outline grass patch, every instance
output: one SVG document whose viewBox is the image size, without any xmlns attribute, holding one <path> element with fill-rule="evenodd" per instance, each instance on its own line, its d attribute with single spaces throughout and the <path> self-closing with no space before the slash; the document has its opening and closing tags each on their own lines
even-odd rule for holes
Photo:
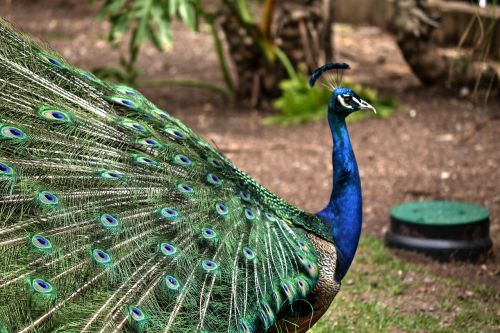
<svg viewBox="0 0 500 333">
<path fill-rule="evenodd" d="M 485 285 L 469 285 L 457 279 L 439 277 L 414 264 L 403 262 L 386 250 L 381 241 L 374 237 L 363 237 L 355 262 L 343 282 L 342 288 L 327 313 L 309 332 L 313 333 L 348 332 L 434 332 L 441 333 L 464 332 L 496 332 L 500 326 L 500 319 L 498 307 L 499 293 Z"/>
</svg>

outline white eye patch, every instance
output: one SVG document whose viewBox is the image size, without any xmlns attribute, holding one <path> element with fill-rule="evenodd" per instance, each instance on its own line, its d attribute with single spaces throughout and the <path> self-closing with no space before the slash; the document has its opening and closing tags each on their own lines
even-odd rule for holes
<svg viewBox="0 0 500 333">
<path fill-rule="evenodd" d="M 343 97 L 341 96 L 343 95 L 338 95 L 337 99 L 341 104 L 344 107 L 349 109 L 353 109 L 353 107 L 345 102 Z"/>
<path fill-rule="evenodd" d="M 352 97 L 352 98 L 357 104 L 362 105 L 363 104 L 360 100 L 353 96 Z"/>
</svg>

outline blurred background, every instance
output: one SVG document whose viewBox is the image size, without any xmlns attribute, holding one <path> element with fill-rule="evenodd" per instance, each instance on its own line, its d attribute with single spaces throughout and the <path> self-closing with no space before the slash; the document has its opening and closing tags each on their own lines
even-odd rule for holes
<svg viewBox="0 0 500 333">
<path fill-rule="evenodd" d="M 377 115 L 362 115 L 350 120 L 350 131 L 361 172 L 364 200 L 364 232 L 355 262 L 330 310 L 310 332 L 498 332 L 500 328 L 500 224 L 498 218 L 500 214 L 500 8 L 495 1 L 395 0 L 111 0 L 104 1 L 57 0 L 0 0 L 0 15 L 22 30 L 47 44 L 74 65 L 109 80 L 121 82 L 137 88 L 157 105 L 180 119 L 214 144 L 239 167 L 286 200 L 308 211 L 317 211 L 327 203 L 331 188 L 331 140 L 326 118 L 326 105 L 331 93 L 321 87 L 307 89 L 307 77 L 311 70 L 326 62 L 348 62 L 352 68 L 344 76 L 344 85 L 352 88 L 378 109 Z M 473 261 L 438 262 L 418 253 L 385 248 L 383 238 L 389 227 L 389 208 L 402 202 L 440 199 L 467 201 L 484 206 L 490 210 L 490 235 L 494 245 L 490 252 Z"/>
</svg>

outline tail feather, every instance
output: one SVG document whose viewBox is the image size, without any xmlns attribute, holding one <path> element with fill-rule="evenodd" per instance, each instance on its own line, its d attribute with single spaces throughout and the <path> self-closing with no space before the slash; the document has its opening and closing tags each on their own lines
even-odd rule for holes
<svg viewBox="0 0 500 333">
<path fill-rule="evenodd" d="M 134 89 L 101 81 L 90 73 L 74 68 L 54 53 L 36 44 L 5 22 L 0 22 L 0 188 L 0 332 L 124 332 L 136 331 L 159 332 L 244 332 L 265 331 L 279 319 L 278 314 L 284 306 L 309 295 L 318 277 L 317 257 L 304 229 L 319 221 L 273 195 L 231 164 L 229 160 L 180 121 L 159 109 Z"/>
</svg>

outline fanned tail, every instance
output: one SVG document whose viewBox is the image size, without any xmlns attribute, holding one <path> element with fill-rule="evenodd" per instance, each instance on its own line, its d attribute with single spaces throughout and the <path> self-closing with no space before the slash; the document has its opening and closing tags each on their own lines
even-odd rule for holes
<svg viewBox="0 0 500 333">
<path fill-rule="evenodd" d="M 268 192 L 240 172 L 222 155 L 178 120 L 159 109 L 132 88 L 103 82 L 90 73 L 74 68 L 54 53 L 42 48 L 11 28 L 7 22 L 0 22 L 0 332 L 115 332 L 128 331 L 167 332 L 246 332 L 265 331 L 275 323 L 282 307 L 310 294 L 318 277 L 317 255 L 305 232 L 288 219 L 290 206 Z M 294 216 L 311 217 L 294 209 Z"/>
</svg>

